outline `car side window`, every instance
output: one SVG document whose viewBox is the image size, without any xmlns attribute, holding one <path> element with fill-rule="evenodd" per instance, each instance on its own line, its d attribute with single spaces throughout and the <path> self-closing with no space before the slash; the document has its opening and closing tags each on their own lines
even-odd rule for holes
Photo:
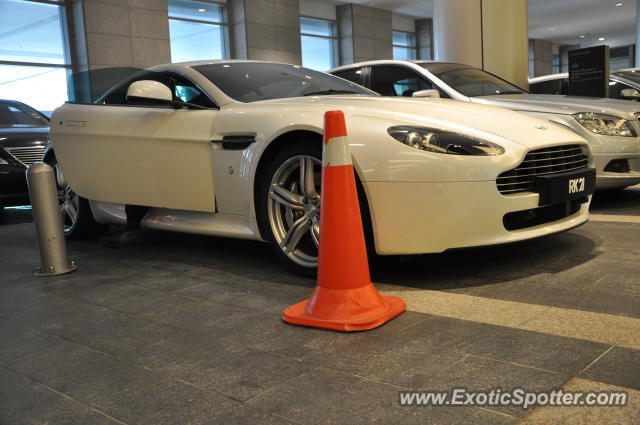
<svg viewBox="0 0 640 425">
<path fill-rule="evenodd" d="M 610 80 L 609 87 L 609 97 L 611 98 L 618 99 L 622 99 L 621 92 L 622 94 L 622 90 L 627 89 L 634 89 L 634 88 L 628 85 L 618 81 L 612 80 Z"/>
<path fill-rule="evenodd" d="M 437 88 L 423 77 L 414 71 L 405 67 L 397 66 L 372 66 L 370 81 L 371 81 L 370 88 L 384 96 L 401 96 L 410 97 L 417 91 Z"/>
<path fill-rule="evenodd" d="M 339 77 L 357 84 L 363 85 L 363 81 L 364 69 L 363 67 L 356 67 L 358 68 L 353 68 L 341 71 L 335 72 L 332 74 Z"/>
<path fill-rule="evenodd" d="M 180 100 L 184 102 L 189 103 L 208 108 L 213 108 L 217 107 L 193 82 L 181 76 L 169 73 L 160 73 L 148 72 L 122 83 L 110 92 L 103 98 L 101 103 L 108 105 L 132 105 L 132 102 L 127 102 L 126 95 L 129 86 L 136 81 L 147 80 L 157 81 L 165 85 L 171 89 L 173 93 L 173 100 Z"/>
<path fill-rule="evenodd" d="M 551 80 L 542 81 L 530 84 L 529 88 L 531 93 L 538 94 L 550 94 L 554 95 L 565 94 L 567 93 L 562 93 L 562 83 L 563 79 L 553 79 Z"/>
</svg>

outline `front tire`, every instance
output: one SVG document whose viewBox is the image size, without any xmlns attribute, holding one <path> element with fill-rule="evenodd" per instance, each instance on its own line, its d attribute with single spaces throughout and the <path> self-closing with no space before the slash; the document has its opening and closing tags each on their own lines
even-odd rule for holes
<svg viewBox="0 0 640 425">
<path fill-rule="evenodd" d="M 321 158 L 322 154 L 321 147 L 310 141 L 299 140 L 276 155 L 263 177 L 259 182 L 257 213 L 263 235 L 270 244 L 279 260 L 286 266 L 295 272 L 307 276 L 312 276 L 316 274 L 318 257 L 321 172 L 322 168 Z"/>
<path fill-rule="evenodd" d="M 48 158 L 45 162 L 53 168 L 58 190 L 59 208 L 62 218 L 64 235 L 68 239 L 83 239 L 100 236 L 108 230 L 108 225 L 101 224 L 96 222 L 92 214 L 88 200 L 79 196 L 63 181 L 61 171 L 56 158 L 53 156 Z"/>
</svg>

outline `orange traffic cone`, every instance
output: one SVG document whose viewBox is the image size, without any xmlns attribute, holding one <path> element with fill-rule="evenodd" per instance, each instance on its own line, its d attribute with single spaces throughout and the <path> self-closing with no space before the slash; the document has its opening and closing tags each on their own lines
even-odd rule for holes
<svg viewBox="0 0 640 425">
<path fill-rule="evenodd" d="M 319 261 L 317 285 L 309 299 L 289 307 L 284 311 L 282 319 L 287 323 L 343 331 L 369 330 L 378 327 L 406 310 L 405 302 L 400 298 L 380 295 L 371 282 L 351 156 L 346 138 L 346 129 L 343 111 L 327 111 L 325 115 L 320 229 Z"/>
</svg>

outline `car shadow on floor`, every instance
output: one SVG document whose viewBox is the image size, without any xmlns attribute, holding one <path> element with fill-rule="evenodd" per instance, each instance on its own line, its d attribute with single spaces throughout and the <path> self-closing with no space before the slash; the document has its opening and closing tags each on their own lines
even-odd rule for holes
<svg viewBox="0 0 640 425">
<path fill-rule="evenodd" d="M 621 190 L 611 190 L 599 191 L 594 194 L 590 208 L 591 213 L 599 213 L 626 214 L 636 212 L 636 214 L 640 214 L 640 185 L 639 185 Z"/>
</svg>

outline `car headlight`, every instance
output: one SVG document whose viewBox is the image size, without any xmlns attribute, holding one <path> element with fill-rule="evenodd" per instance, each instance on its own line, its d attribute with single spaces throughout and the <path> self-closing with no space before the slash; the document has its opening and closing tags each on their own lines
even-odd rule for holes
<svg viewBox="0 0 640 425">
<path fill-rule="evenodd" d="M 613 115 L 588 112 L 590 113 L 579 113 L 572 115 L 583 127 L 592 132 L 598 134 L 610 136 L 635 137 L 637 135 L 626 119 Z"/>
<path fill-rule="evenodd" d="M 8 163 L 7 161 L 0 157 L 0 165 L 7 165 Z"/>
<path fill-rule="evenodd" d="M 493 156 L 503 154 L 505 151 L 501 146 L 487 141 L 482 141 L 462 135 L 454 133 L 426 128 L 405 126 L 395 126 L 388 129 L 388 134 L 395 139 L 409 146 L 426 151 L 438 153 L 458 155 Z"/>
</svg>

